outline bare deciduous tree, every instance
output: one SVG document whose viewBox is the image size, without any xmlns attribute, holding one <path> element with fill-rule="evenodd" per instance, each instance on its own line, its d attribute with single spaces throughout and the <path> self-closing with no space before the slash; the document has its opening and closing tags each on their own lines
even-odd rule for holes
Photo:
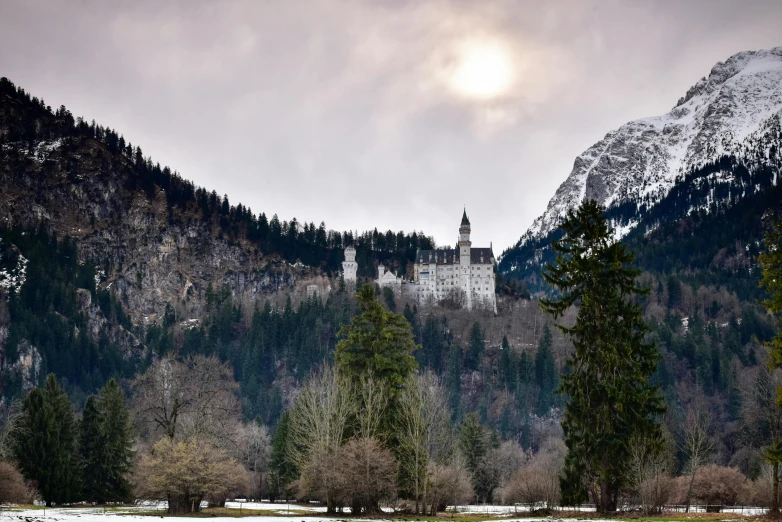
<svg viewBox="0 0 782 522">
<path fill-rule="evenodd" d="M 711 417 L 706 401 L 701 396 L 696 396 L 686 408 L 684 421 L 681 430 L 681 448 L 687 459 L 688 480 L 687 491 L 685 498 L 686 511 L 689 512 L 690 503 L 693 485 L 695 481 L 698 469 L 707 463 L 713 448 L 713 443 L 710 437 Z"/>
<path fill-rule="evenodd" d="M 773 371 L 765 367 L 760 367 L 757 376 L 743 391 L 743 398 L 742 405 L 745 423 L 752 441 L 762 446 L 761 455 L 768 465 L 771 473 L 770 499 L 770 513 L 779 513 L 780 509 L 779 487 L 780 483 L 780 466 L 782 462 L 782 410 L 777 403 L 777 392 L 782 386 L 782 371 L 778 369 Z"/>
<path fill-rule="evenodd" d="M 377 438 L 380 434 L 381 423 L 389 403 L 389 396 L 386 388 L 382 382 L 375 378 L 371 371 L 361 375 L 358 381 L 354 383 L 353 394 L 356 405 L 356 415 L 357 433 L 360 438 Z"/>
<path fill-rule="evenodd" d="M 4 398 L 0 400 L 0 460 L 8 460 L 11 456 L 11 449 L 8 442 L 13 438 L 13 434 L 20 429 L 21 405 L 18 401 L 9 401 Z"/>
<path fill-rule="evenodd" d="M 671 456 L 668 450 L 670 443 L 670 438 L 665 430 L 663 440 L 651 440 L 642 436 L 634 437 L 630 440 L 626 473 L 628 485 L 635 490 L 643 510 L 645 514 L 660 513 L 665 504 L 669 501 L 673 492 L 674 484 L 671 473 L 673 469 Z"/>
<path fill-rule="evenodd" d="M 427 471 L 429 462 L 442 463 L 446 462 L 453 452 L 454 440 L 450 425 L 450 414 L 445 391 L 438 377 L 430 372 L 409 378 L 399 398 L 400 410 L 400 427 L 399 436 L 401 448 L 401 465 L 410 481 L 415 498 L 415 512 L 419 513 L 422 507 L 427 506 L 428 475 Z"/>
<path fill-rule="evenodd" d="M 738 469 L 711 464 L 702 468 L 693 484 L 691 492 L 694 497 L 700 501 L 712 506 L 733 505 L 745 498 L 749 490 L 749 481 Z"/>
<path fill-rule="evenodd" d="M 466 504 L 474 498 L 474 494 L 470 479 L 470 473 L 462 463 L 455 459 L 454 464 L 448 465 L 429 463 L 429 489 L 428 493 L 429 515 L 435 516 L 438 511 L 445 510 L 448 505 L 455 505 Z"/>
<path fill-rule="evenodd" d="M 351 396 L 350 387 L 332 366 L 324 365 L 311 376 L 297 397 L 290 416 L 289 439 L 286 450 L 290 458 L 301 469 L 309 469 L 309 480 L 320 481 L 327 492 L 337 490 L 336 484 L 330 485 L 328 481 L 336 478 L 316 462 L 330 459 L 336 456 L 345 439 L 349 420 L 355 409 L 355 404 Z M 326 494 L 327 511 L 332 514 L 336 511 L 336 498 Z M 320 479 L 314 476 L 319 470 L 323 472 Z"/>
<path fill-rule="evenodd" d="M 349 440 L 341 450 L 340 467 L 344 477 L 343 481 L 345 498 L 351 504 L 351 515 L 366 514 L 380 514 L 379 501 L 393 498 L 396 492 L 396 486 L 397 464 L 391 452 L 381 446 L 378 440 L 371 438 Z"/>
<path fill-rule="evenodd" d="M 507 497 L 509 501 L 529 504 L 534 508 L 539 505 L 548 509 L 558 503 L 560 495 L 560 485 L 559 481 L 564 465 L 564 461 L 567 450 L 562 440 L 558 438 L 549 438 L 544 441 L 538 453 L 513 476 L 508 487 Z"/>
<path fill-rule="evenodd" d="M 300 466 L 300 474 L 294 485 L 297 498 L 315 499 L 326 503 L 328 513 L 335 513 L 341 511 L 346 499 L 344 482 L 345 476 L 342 469 L 341 455 L 339 451 L 328 450 L 319 448 L 314 448 L 309 455 L 309 459 Z"/>
<path fill-rule="evenodd" d="M 137 377 L 133 384 L 133 409 L 142 435 L 154 440 L 158 434 L 173 440 L 178 437 L 208 440 L 227 446 L 233 441 L 239 419 L 239 406 L 236 395 L 237 385 L 233 378 L 233 373 L 229 366 L 220 362 L 217 358 L 198 355 L 181 362 L 171 358 L 164 358 L 152 364 L 145 373 Z"/>
<path fill-rule="evenodd" d="M 265 493 L 271 449 L 271 439 L 267 426 L 254 423 L 243 424 L 239 431 L 237 443 L 238 455 L 239 460 L 253 477 L 253 489 L 252 493 L 260 498 Z"/>
<path fill-rule="evenodd" d="M 500 447 L 496 451 L 498 490 L 493 497 L 495 500 L 499 500 L 503 504 L 507 502 L 507 492 L 511 479 L 527 460 L 527 455 L 516 440 L 509 440 L 501 443 Z"/>
<path fill-rule="evenodd" d="M 25 481 L 20 471 L 12 464 L 8 462 L 0 462 L 0 503 L 28 504 L 33 502 L 37 496 L 35 489 L 29 482 Z"/>
</svg>

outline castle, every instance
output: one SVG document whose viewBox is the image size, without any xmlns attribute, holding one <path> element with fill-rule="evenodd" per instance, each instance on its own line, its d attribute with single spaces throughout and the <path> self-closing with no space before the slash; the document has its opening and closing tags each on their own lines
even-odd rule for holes
<svg viewBox="0 0 782 522">
<path fill-rule="evenodd" d="M 491 248 L 473 248 L 470 239 L 471 226 L 465 210 L 460 223 L 458 249 L 417 250 L 412 281 L 406 281 L 387 270 L 382 264 L 378 266 L 378 279 L 374 282 L 382 288 L 389 287 L 396 293 L 410 296 L 422 303 L 432 301 L 437 302 L 448 300 L 465 308 L 484 307 L 496 311 L 495 277 L 494 272 L 495 259 Z M 355 283 L 357 266 L 355 262 L 355 249 L 349 246 L 345 251 L 345 261 L 343 267 L 345 281 Z"/>
</svg>

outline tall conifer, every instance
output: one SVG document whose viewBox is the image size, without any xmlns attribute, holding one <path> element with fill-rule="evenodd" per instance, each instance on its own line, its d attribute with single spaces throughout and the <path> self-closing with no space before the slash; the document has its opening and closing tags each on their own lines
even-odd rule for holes
<svg viewBox="0 0 782 522">
<path fill-rule="evenodd" d="M 97 500 L 99 502 L 113 502 L 127 500 L 131 492 L 131 486 L 127 476 L 131 470 L 133 441 L 130 416 L 125 403 L 125 397 L 116 380 L 110 379 L 101 390 L 98 401 L 98 407 L 100 415 L 101 452 L 103 456 L 100 463 L 100 473 L 103 479 L 103 487 Z"/>
<path fill-rule="evenodd" d="M 760 284 L 766 291 L 768 297 L 763 303 L 775 318 L 778 325 L 778 331 L 771 341 L 764 343 L 769 351 L 769 365 L 773 370 L 782 367 L 782 221 L 778 221 L 771 224 L 764 237 L 764 252 L 760 254 L 758 260 L 761 267 L 763 276 Z M 778 514 L 780 510 L 780 466 L 782 466 L 782 443 L 776 442 L 763 449 L 763 457 L 772 469 L 772 492 L 771 513 Z M 782 387 L 777 392 L 777 406 L 782 408 Z"/>
<path fill-rule="evenodd" d="M 660 430 L 655 418 L 663 412 L 663 404 L 656 387 L 649 385 L 648 379 L 655 370 L 660 356 L 654 345 L 644 340 L 648 329 L 643 320 L 641 308 L 633 299 L 647 292 L 635 283 L 640 271 L 630 266 L 635 256 L 614 238 L 600 205 L 591 200 L 584 202 L 576 211 L 570 210 L 562 225 L 563 238 L 552 243 L 557 255 L 555 263 L 545 267 L 543 274 L 546 281 L 560 292 L 557 298 L 541 300 L 541 307 L 558 320 L 570 306 L 578 306 L 577 320 L 572 327 L 556 325 L 573 342 L 574 351 L 568 362 L 570 372 L 562 377 L 561 390 L 569 397 L 562 422 L 568 452 L 562 486 L 564 503 L 580 503 L 586 499 L 585 484 L 596 484 L 599 492 L 598 509 L 603 512 L 616 510 L 619 491 L 624 484 L 624 464 L 627 460 L 630 440 L 634 435 L 659 436 Z"/>
<path fill-rule="evenodd" d="M 548 413 L 551 407 L 555 405 L 555 398 L 554 393 L 558 385 L 559 377 L 552 350 L 552 339 L 549 327 L 545 324 L 542 336 L 540 340 L 537 353 L 535 359 L 535 375 L 538 386 L 537 411 L 539 415 L 544 415 Z"/>
<path fill-rule="evenodd" d="M 14 444 L 16 457 L 26 479 L 35 481 L 40 492 L 47 505 L 67 503 L 76 500 L 79 492 L 79 458 L 77 450 L 77 427 L 73 410 L 67 395 L 57 381 L 54 375 L 50 374 L 43 389 L 33 388 L 24 401 L 20 430 Z"/>
<path fill-rule="evenodd" d="M 99 471 L 100 465 L 102 439 L 101 434 L 101 420 L 97 405 L 97 400 L 95 396 L 89 396 L 86 401 L 80 425 L 79 449 L 80 449 L 83 479 L 82 484 L 82 493 L 84 500 L 95 501 L 100 495 L 103 479 Z"/>
</svg>

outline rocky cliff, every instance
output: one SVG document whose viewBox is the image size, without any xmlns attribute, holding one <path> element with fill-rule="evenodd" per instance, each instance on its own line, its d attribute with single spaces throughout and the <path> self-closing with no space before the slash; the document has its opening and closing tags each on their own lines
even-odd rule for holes
<svg viewBox="0 0 782 522">
<path fill-rule="evenodd" d="M 219 224 L 217 215 L 205 220 L 194 205 L 172 205 L 167 199 L 166 189 L 156 185 L 149 190 L 140 190 L 138 162 L 120 152 L 112 152 L 103 141 L 88 136 L 58 131 L 61 118 L 37 107 L 6 89 L 0 92 L 0 196 L 0 226 L 33 229 L 42 224 L 59 237 L 69 236 L 77 241 L 80 260 L 93 262 L 98 268 L 99 288 L 110 288 L 121 300 L 136 323 L 155 321 L 163 312 L 168 302 L 177 306 L 182 317 L 200 317 L 206 288 L 228 286 L 236 296 L 249 302 L 261 294 L 268 295 L 280 290 L 292 291 L 299 281 L 314 277 L 319 272 L 308 267 L 290 265 L 273 252 L 264 252 L 258 245 L 237 234 L 230 237 Z M 26 126 L 33 127 L 24 137 Z"/>
</svg>

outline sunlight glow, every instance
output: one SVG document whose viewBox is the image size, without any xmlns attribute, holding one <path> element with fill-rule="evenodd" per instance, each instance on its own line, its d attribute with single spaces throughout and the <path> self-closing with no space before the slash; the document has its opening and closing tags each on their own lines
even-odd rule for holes
<svg viewBox="0 0 782 522">
<path fill-rule="evenodd" d="M 514 77 L 511 57 L 506 48 L 499 43 L 481 40 L 464 42 L 457 52 L 456 64 L 448 79 L 449 86 L 460 95 L 470 98 L 482 100 L 489 100 L 500 96 L 508 92 L 513 83 Z"/>
</svg>

